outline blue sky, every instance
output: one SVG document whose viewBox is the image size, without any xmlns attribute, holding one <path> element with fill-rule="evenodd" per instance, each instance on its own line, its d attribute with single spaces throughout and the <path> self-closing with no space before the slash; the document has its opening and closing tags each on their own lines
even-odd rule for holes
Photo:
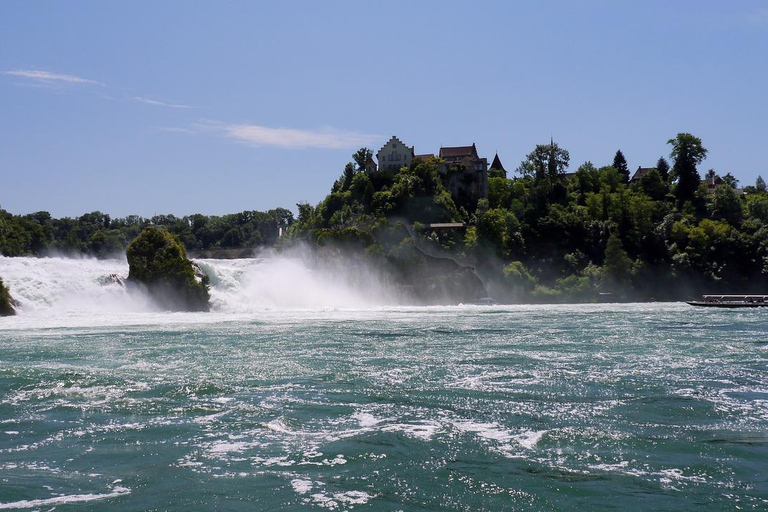
<svg viewBox="0 0 768 512">
<path fill-rule="evenodd" d="M 682 131 L 699 135 L 710 154 L 699 169 L 733 173 L 744 184 L 752 184 L 759 173 L 768 179 L 768 1 L 713 2 L 696 1 L 386 2 L 339 1 L 229 2 L 32 2 L 0 1 L 0 207 L 17 214 L 46 210 L 57 216 L 75 216 L 98 209 L 114 216 L 193 213 L 220 214 L 320 201 L 358 147 L 377 149 L 394 133 L 420 153 L 436 152 L 440 146 L 475 144 L 489 160 L 497 150 L 506 167 L 513 170 L 535 145 L 553 139 L 570 152 L 572 170 L 585 161 L 607 166 L 620 147 L 632 168 L 651 165 L 670 152 L 666 141 Z"/>
</svg>

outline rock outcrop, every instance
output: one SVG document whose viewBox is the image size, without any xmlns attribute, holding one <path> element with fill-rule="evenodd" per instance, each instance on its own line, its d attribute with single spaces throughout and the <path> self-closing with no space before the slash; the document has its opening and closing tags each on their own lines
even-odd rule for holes
<svg viewBox="0 0 768 512">
<path fill-rule="evenodd" d="M 5 316 L 10 316 L 15 315 L 16 311 L 13 305 L 13 301 L 11 297 L 8 288 L 4 284 L 0 277 L 0 317 Z"/>
<path fill-rule="evenodd" d="M 127 257 L 129 265 L 129 281 L 143 285 L 158 304 L 165 309 L 176 311 L 208 311 L 210 295 L 207 275 L 196 280 L 193 264 L 186 256 L 185 248 L 178 238 L 165 230 L 149 225 L 127 247 Z"/>
</svg>

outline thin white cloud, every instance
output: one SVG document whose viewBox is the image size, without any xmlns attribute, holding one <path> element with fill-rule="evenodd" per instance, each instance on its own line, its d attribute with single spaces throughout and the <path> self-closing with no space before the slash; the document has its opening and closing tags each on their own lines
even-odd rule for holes
<svg viewBox="0 0 768 512">
<path fill-rule="evenodd" d="M 74 75 L 56 73 L 40 70 L 12 70 L 3 72 L 3 74 L 11 76 L 19 77 L 43 83 L 64 83 L 90 85 L 99 85 L 104 86 L 105 84 L 101 82 L 84 78 Z"/>
<path fill-rule="evenodd" d="M 211 124 L 202 126 L 221 130 L 227 137 L 246 144 L 260 147 L 265 146 L 294 149 L 303 148 L 317 148 L 334 149 L 353 148 L 368 145 L 380 138 L 379 136 L 357 132 L 342 131 L 329 128 L 318 130 L 305 130 L 286 128 L 273 128 L 259 125 L 237 124 L 220 125 Z"/>
<path fill-rule="evenodd" d="M 133 98 L 135 101 L 151 105 L 166 107 L 170 108 L 185 109 L 196 108 L 189 105 L 181 104 L 177 104 L 169 103 L 142 97 L 135 96 Z"/>
<path fill-rule="evenodd" d="M 162 132 L 173 133 L 195 133 L 195 130 L 190 128 L 178 127 L 155 127 L 155 129 Z"/>
<path fill-rule="evenodd" d="M 747 18 L 750 23 L 757 24 L 768 24 L 768 8 L 761 8 L 749 14 Z"/>
</svg>

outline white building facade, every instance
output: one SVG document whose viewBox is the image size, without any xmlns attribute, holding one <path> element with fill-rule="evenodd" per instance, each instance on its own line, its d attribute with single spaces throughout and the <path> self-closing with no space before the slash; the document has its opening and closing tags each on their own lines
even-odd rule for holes
<svg viewBox="0 0 768 512">
<path fill-rule="evenodd" d="M 389 168 L 398 169 L 405 166 L 410 166 L 414 156 L 414 147 L 408 147 L 394 135 L 376 154 L 378 162 L 378 170 L 391 169 Z"/>
</svg>

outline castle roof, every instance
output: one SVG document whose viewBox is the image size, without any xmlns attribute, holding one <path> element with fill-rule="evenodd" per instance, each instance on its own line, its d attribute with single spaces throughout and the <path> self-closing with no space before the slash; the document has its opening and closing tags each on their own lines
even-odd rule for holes
<svg viewBox="0 0 768 512">
<path fill-rule="evenodd" d="M 475 144 L 474 143 L 470 146 L 446 147 L 440 147 L 439 157 L 443 158 L 453 158 L 476 157 L 478 156 Z"/>
<path fill-rule="evenodd" d="M 506 173 L 506 171 L 501 162 L 498 156 L 498 153 L 496 153 L 492 162 L 490 169 L 494 169 L 499 170 L 505 173 Z"/>
<path fill-rule="evenodd" d="M 392 136 L 388 142 L 377 152 L 377 156 L 386 146 L 392 144 L 396 146 L 397 144 L 398 143 L 408 150 L 409 148 L 413 154 L 414 147 L 409 147 L 401 141 L 398 137 L 394 136 Z"/>
<path fill-rule="evenodd" d="M 638 168 L 633 175 L 630 180 L 632 183 L 632 181 L 636 181 L 642 179 L 645 174 L 651 170 L 655 169 L 656 168 L 647 167 L 649 168 L 638 167 Z"/>
</svg>

